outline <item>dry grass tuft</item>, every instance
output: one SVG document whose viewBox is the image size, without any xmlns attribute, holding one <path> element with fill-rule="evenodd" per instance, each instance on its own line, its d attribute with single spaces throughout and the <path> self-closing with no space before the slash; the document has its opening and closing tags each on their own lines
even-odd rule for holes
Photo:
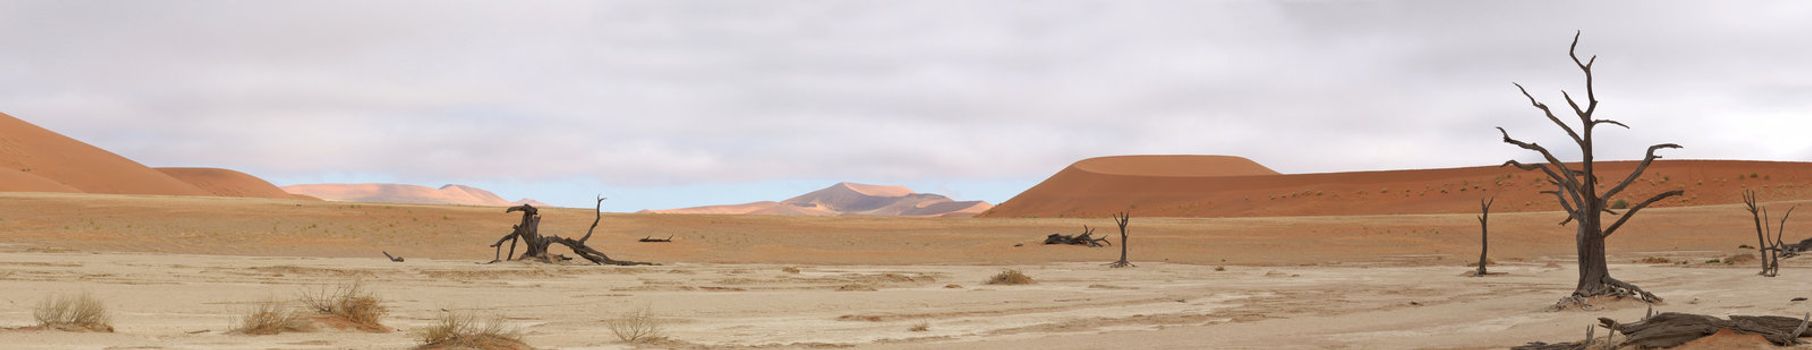
<svg viewBox="0 0 1812 350">
<path fill-rule="evenodd" d="M 796 267 L 789 266 L 787 267 L 783 267 L 782 270 L 783 272 L 791 274 L 797 274 L 802 273 L 800 269 Z"/>
<path fill-rule="evenodd" d="M 921 322 L 912 326 L 908 331 L 915 332 L 927 332 L 929 329 L 929 324 L 925 322 Z"/>
<path fill-rule="evenodd" d="M 662 322 L 657 319 L 650 307 L 645 306 L 637 310 L 624 314 L 618 318 L 605 321 L 607 328 L 623 342 L 632 343 L 642 343 L 665 339 Z"/>
<path fill-rule="evenodd" d="M 114 332 L 110 318 L 103 304 L 89 292 L 75 295 L 56 295 L 46 299 L 38 304 L 34 309 L 34 316 L 40 328 L 67 331 Z"/>
<path fill-rule="evenodd" d="M 336 328 L 353 328 L 370 332 L 387 332 L 391 330 L 380 323 L 382 317 L 388 314 L 388 309 L 382 305 L 382 299 L 364 289 L 361 281 L 355 281 L 351 283 L 331 288 L 324 286 L 314 290 L 305 290 L 298 299 L 311 310 L 319 314 L 331 317 L 335 323 L 346 326 Z"/>
<path fill-rule="evenodd" d="M 1009 269 L 1001 272 L 991 277 L 986 283 L 989 285 L 1023 285 L 1037 283 L 1032 278 L 1016 270 Z"/>
<path fill-rule="evenodd" d="M 431 326 L 416 331 L 416 335 L 421 344 L 415 349 L 459 349 L 504 350 L 531 349 L 522 341 L 521 332 L 504 327 L 502 318 L 498 317 L 491 318 L 481 323 L 474 314 L 467 312 L 454 312 L 447 314 Z"/>
<path fill-rule="evenodd" d="M 314 326 L 302 311 L 287 307 L 282 302 L 273 300 L 260 303 L 252 307 L 247 314 L 238 320 L 237 324 L 232 328 L 231 333 L 251 335 L 273 335 L 286 332 L 306 332 L 314 330 Z"/>
</svg>

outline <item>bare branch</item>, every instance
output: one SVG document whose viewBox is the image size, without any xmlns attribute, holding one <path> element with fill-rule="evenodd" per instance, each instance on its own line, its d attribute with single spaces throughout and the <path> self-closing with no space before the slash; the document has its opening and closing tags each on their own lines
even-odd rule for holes
<svg viewBox="0 0 1812 350">
<path fill-rule="evenodd" d="M 583 243 L 589 240 L 592 236 L 593 232 L 601 221 L 601 203 L 608 198 L 599 195 L 596 199 L 596 205 L 595 209 L 596 215 L 592 224 L 584 236 L 576 241 L 580 243 Z"/>
<path fill-rule="evenodd" d="M 1682 190 L 1674 190 L 1658 194 L 1630 208 L 1628 212 L 1604 231 L 1603 236 L 1608 237 L 1616 232 L 1620 227 L 1641 210 L 1656 202 L 1670 197 L 1682 195 L 1686 192 Z"/>
<path fill-rule="evenodd" d="M 1624 180 L 1600 197 L 1600 201 L 1608 201 L 1621 192 L 1638 179 L 1646 170 L 1649 165 L 1656 159 L 1662 158 L 1656 152 L 1661 149 L 1679 149 L 1684 147 L 1676 144 L 1669 143 L 1654 145 L 1648 149 L 1645 157 L 1639 164 Z"/>
<path fill-rule="evenodd" d="M 1532 105 L 1542 111 L 1548 119 L 1565 131 L 1575 142 L 1583 142 L 1583 140 L 1577 132 L 1572 127 L 1561 120 L 1551 111 L 1550 107 L 1534 98 L 1525 88 L 1518 83 L 1513 83 L 1525 97 L 1529 100 Z M 1570 98 L 1567 99 L 1571 102 Z"/>
<path fill-rule="evenodd" d="M 1600 124 L 1610 124 L 1622 127 L 1626 129 L 1631 129 L 1628 125 L 1622 123 L 1614 120 L 1604 119 L 1598 119 L 1590 121 L 1592 125 Z"/>
</svg>

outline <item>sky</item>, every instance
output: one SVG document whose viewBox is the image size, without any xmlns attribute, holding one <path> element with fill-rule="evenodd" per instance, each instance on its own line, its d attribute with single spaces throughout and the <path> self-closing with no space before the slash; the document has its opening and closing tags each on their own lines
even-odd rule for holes
<svg viewBox="0 0 1812 350">
<path fill-rule="evenodd" d="M 843 181 L 903 185 L 964 200 L 1005 201 L 1080 158 L 1124 154 L 1216 154 L 1245 156 L 1284 173 L 1480 166 L 1533 157 L 1498 140 L 1497 125 L 1523 139 L 1564 148 L 1566 137 L 1516 92 L 1513 81 L 1560 109 L 1560 89 L 1583 92 L 1583 78 L 1565 54 L 1575 31 L 1582 31 L 1581 55 L 1595 55 L 1600 114 L 1634 128 L 1599 130 L 1599 159 L 1639 159 L 1649 143 L 1682 143 L 1668 158 L 1812 161 L 1812 14 L 1812 1 L 755 1 L 0 1 L 0 110 L 152 166 L 205 166 L 238 169 L 282 185 L 331 182 L 458 183 L 561 205 L 586 206 L 598 192 L 610 197 L 606 210 L 628 211 L 781 199 Z"/>
</svg>

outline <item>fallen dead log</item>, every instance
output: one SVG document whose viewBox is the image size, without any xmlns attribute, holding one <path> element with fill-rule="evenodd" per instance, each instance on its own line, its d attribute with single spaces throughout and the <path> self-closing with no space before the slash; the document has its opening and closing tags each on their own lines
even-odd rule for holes
<svg viewBox="0 0 1812 350">
<path fill-rule="evenodd" d="M 1053 233 L 1047 236 L 1043 244 L 1050 245 L 1081 245 L 1089 247 L 1100 247 L 1111 244 L 1106 237 L 1096 238 L 1092 236 L 1094 229 L 1084 225 L 1084 232 L 1074 236 L 1057 233 Z"/>
<path fill-rule="evenodd" d="M 1611 348 L 1655 349 L 1676 347 L 1724 331 L 1733 331 L 1739 334 L 1758 334 L 1769 343 L 1778 346 L 1788 346 L 1804 344 L 1799 338 L 1808 336 L 1808 325 L 1812 323 L 1812 312 L 1799 319 L 1780 316 L 1748 316 L 1734 315 L 1726 319 L 1705 315 L 1666 312 L 1652 315 L 1638 322 L 1622 323 L 1609 318 L 1599 318 L 1599 326 L 1623 334 L 1624 338 L 1621 342 L 1610 343 L 1609 337 L 1603 343 L 1589 333 L 1586 341 L 1550 344 L 1539 342 L 1512 348 L 1518 350 L 1557 350 Z"/>
<path fill-rule="evenodd" d="M 672 242 L 672 237 L 671 235 L 666 238 L 652 238 L 651 236 L 647 236 L 637 241 L 639 242 L 648 243 L 668 243 Z"/>
<path fill-rule="evenodd" d="M 383 255 L 387 257 L 390 261 L 395 262 L 404 262 L 405 260 L 404 258 L 396 256 L 392 256 L 391 254 L 386 251 L 383 251 Z"/>
</svg>

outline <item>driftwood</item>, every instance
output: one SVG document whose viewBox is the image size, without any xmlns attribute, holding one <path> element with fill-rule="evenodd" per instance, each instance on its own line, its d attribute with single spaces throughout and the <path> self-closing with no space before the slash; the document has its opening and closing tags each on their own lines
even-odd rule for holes
<svg viewBox="0 0 1812 350">
<path fill-rule="evenodd" d="M 1580 123 L 1578 129 L 1562 120 L 1549 106 L 1539 101 L 1519 84 L 1515 84 L 1530 104 L 1567 135 L 1580 152 L 1581 159 L 1572 165 L 1561 160 L 1547 148 L 1540 145 L 1515 139 L 1504 128 L 1499 127 L 1503 142 L 1541 155 L 1543 163 L 1525 164 L 1511 159 L 1503 164 L 1527 171 L 1541 171 L 1556 188 L 1546 192 L 1554 195 L 1568 216 L 1560 224 L 1577 223 L 1576 242 L 1578 277 L 1575 290 L 1557 303 L 1557 307 L 1585 304 L 1590 297 L 1601 296 L 1636 297 L 1648 303 L 1662 302 L 1661 298 L 1630 283 L 1613 278 L 1609 273 L 1606 255 L 1606 238 L 1614 234 L 1641 211 L 1659 201 L 1684 194 L 1684 190 L 1674 190 L 1657 193 L 1620 213 L 1610 210 L 1608 205 L 1640 178 L 1652 162 L 1661 157 L 1655 152 L 1665 149 L 1679 149 L 1680 145 L 1667 143 L 1650 146 L 1645 156 L 1624 179 L 1602 192 L 1599 174 L 1595 172 L 1594 131 L 1598 126 L 1614 126 L 1629 129 L 1628 125 L 1615 120 L 1594 118 L 1599 102 L 1595 95 L 1593 71 L 1596 56 L 1583 60 L 1575 53 L 1579 39 L 1577 33 L 1568 52 L 1574 64 L 1585 76 L 1585 101 L 1575 100 L 1574 96 L 1562 91 L 1563 97 Z M 1616 218 L 1607 225 L 1605 213 Z"/>
<path fill-rule="evenodd" d="M 512 260 L 528 260 L 544 262 L 566 261 L 571 258 L 549 252 L 549 247 L 554 244 L 566 246 L 577 255 L 595 264 L 628 266 L 635 265 L 654 265 L 653 263 L 617 260 L 612 259 L 602 252 L 590 247 L 586 243 L 592 236 L 601 219 L 601 204 L 605 197 L 597 197 L 596 217 L 584 236 L 578 239 L 567 238 L 555 235 L 542 235 L 537 231 L 541 217 L 534 206 L 526 204 L 506 209 L 506 213 L 515 212 L 523 212 L 521 222 L 514 227 L 512 232 L 502 237 L 490 246 L 501 252 L 504 241 L 510 241 L 510 254 L 497 256 L 491 263 L 512 259 L 518 240 L 522 243 L 525 249 L 522 255 Z"/>
<path fill-rule="evenodd" d="M 1130 221 L 1130 213 L 1126 212 L 1122 212 L 1115 215 L 1114 219 L 1119 229 L 1121 238 L 1121 254 L 1119 259 L 1115 262 L 1108 264 L 1108 267 L 1114 268 L 1137 267 L 1128 261 L 1128 250 L 1127 239 L 1129 235 L 1128 229 L 1128 225 Z"/>
<path fill-rule="evenodd" d="M 1043 244 L 1050 245 L 1081 245 L 1089 247 L 1099 247 L 1112 244 L 1105 238 L 1098 238 L 1092 237 L 1094 229 L 1084 225 L 1084 232 L 1074 236 L 1057 233 L 1053 233 L 1047 236 Z"/>
<path fill-rule="evenodd" d="M 391 254 L 386 251 L 383 251 L 383 255 L 385 255 L 390 261 L 395 262 L 404 262 L 405 260 L 404 258 L 396 256 L 392 256 Z"/>
<path fill-rule="evenodd" d="M 638 240 L 638 242 L 647 243 L 667 243 L 672 242 L 672 237 L 671 235 L 665 238 L 654 238 L 651 236 L 647 236 L 643 238 Z"/>
<path fill-rule="evenodd" d="M 1609 318 L 1599 318 L 1599 326 L 1624 335 L 1624 340 L 1615 341 L 1615 333 L 1603 340 L 1597 338 L 1588 330 L 1587 340 L 1580 342 L 1549 343 L 1537 342 L 1512 348 L 1518 350 L 1564 350 L 1610 348 L 1621 349 L 1625 348 L 1642 349 L 1667 348 L 1676 347 L 1725 330 L 1735 331 L 1744 334 L 1759 334 L 1770 343 L 1779 346 L 1789 346 L 1803 344 L 1798 338 L 1812 335 L 1808 333 L 1807 325 L 1812 324 L 1812 313 L 1800 319 L 1780 316 L 1730 316 L 1728 320 L 1706 315 L 1678 313 L 1667 313 L 1653 314 L 1651 308 L 1650 315 L 1640 321 L 1631 323 L 1621 323 Z"/>
</svg>

